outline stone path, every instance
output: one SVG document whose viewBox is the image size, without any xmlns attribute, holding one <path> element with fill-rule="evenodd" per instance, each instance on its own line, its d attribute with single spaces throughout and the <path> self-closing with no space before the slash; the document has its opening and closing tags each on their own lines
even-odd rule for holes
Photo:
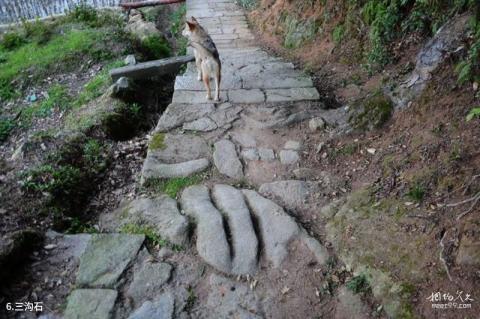
<svg viewBox="0 0 480 319">
<path fill-rule="evenodd" d="M 203 84 L 197 80 L 194 63 L 189 64 L 185 73 L 176 78 L 173 100 L 161 117 L 152 135 L 141 175 L 141 183 L 178 178 L 186 179 L 203 171 L 204 180 L 181 191 L 177 200 L 161 194 L 154 197 L 142 197 L 122 204 L 116 211 L 100 217 L 100 228 L 106 234 L 55 235 L 48 238 L 51 244 L 62 249 L 52 251 L 51 260 L 70 259 L 66 273 L 74 289 L 68 295 L 64 318 L 304 318 L 323 311 L 325 304 L 319 298 L 318 288 L 322 283 L 321 269 L 325 267 L 330 255 L 326 248 L 297 223 L 291 212 L 313 208 L 312 195 L 322 191 L 323 183 L 282 179 L 295 169 L 302 156 L 302 141 L 288 137 L 293 131 L 289 126 L 309 120 L 333 125 L 336 120 L 323 106 L 310 77 L 295 69 L 294 65 L 272 56 L 254 45 L 254 38 L 248 27 L 244 13 L 230 0 L 187 0 L 187 16 L 195 16 L 209 32 L 219 48 L 222 65 L 221 103 L 206 102 Z M 146 230 L 147 237 L 157 234 L 170 243 L 155 255 L 147 249 L 144 235 L 118 233 L 130 226 Z M 359 297 L 344 291 L 338 299 L 354 317 L 363 304 Z M 171 250 L 181 245 L 180 251 Z"/>
</svg>

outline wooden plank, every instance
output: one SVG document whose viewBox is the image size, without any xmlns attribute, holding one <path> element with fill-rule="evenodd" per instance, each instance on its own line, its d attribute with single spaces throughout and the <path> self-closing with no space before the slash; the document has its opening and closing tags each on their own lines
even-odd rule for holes
<svg viewBox="0 0 480 319">
<path fill-rule="evenodd" d="M 113 81 L 117 80 L 121 77 L 127 77 L 133 79 L 144 79 L 160 75 L 177 72 L 180 67 L 184 64 L 195 60 L 194 56 L 188 55 L 186 56 L 182 56 L 174 57 L 146 62 L 113 69 L 110 71 L 110 75 Z"/>
<path fill-rule="evenodd" d="M 119 4 L 122 8 L 127 9 L 134 9 L 143 7 L 160 5 L 178 3 L 184 2 L 186 0 L 145 0 L 147 1 L 131 2 L 126 2 Z"/>
</svg>

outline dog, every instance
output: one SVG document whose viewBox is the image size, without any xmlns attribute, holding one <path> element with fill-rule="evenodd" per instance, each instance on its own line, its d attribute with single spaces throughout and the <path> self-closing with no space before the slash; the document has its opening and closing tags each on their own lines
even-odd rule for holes
<svg viewBox="0 0 480 319">
<path fill-rule="evenodd" d="M 211 78 L 214 78 L 216 86 L 215 101 L 220 101 L 221 65 L 218 51 L 215 44 L 207 32 L 198 22 L 193 16 L 191 19 L 186 21 L 185 28 L 181 34 L 189 39 L 189 45 L 193 47 L 196 65 L 198 73 L 198 80 L 203 81 L 207 91 L 207 100 L 212 100 L 210 82 Z"/>
</svg>

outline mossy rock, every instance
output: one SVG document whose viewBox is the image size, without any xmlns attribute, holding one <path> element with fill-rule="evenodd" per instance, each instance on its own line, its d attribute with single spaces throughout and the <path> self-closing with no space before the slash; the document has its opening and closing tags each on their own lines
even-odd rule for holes
<svg viewBox="0 0 480 319">
<path fill-rule="evenodd" d="M 158 132 L 154 133 L 151 139 L 149 144 L 149 148 L 152 150 L 161 150 L 166 148 L 167 147 L 165 143 L 165 134 L 163 133 Z"/>
<path fill-rule="evenodd" d="M 390 118 L 393 112 L 393 103 L 388 97 L 381 93 L 375 93 L 373 95 L 357 101 L 349 108 L 348 121 L 353 128 L 361 130 L 373 130 L 382 127 Z"/>
<path fill-rule="evenodd" d="M 285 17 L 284 24 L 285 28 L 284 45 L 286 48 L 290 48 L 292 49 L 297 48 L 304 43 L 313 39 L 317 33 L 318 27 L 315 20 L 311 19 L 304 21 L 299 20 L 293 16 L 287 15 Z"/>
<path fill-rule="evenodd" d="M 326 226 L 327 240 L 332 243 L 335 250 L 340 259 L 357 275 L 363 275 L 367 278 L 374 297 L 382 303 L 387 314 L 393 318 L 414 318 L 410 300 L 412 293 L 412 287 L 419 285 L 430 275 L 424 271 L 426 265 L 431 261 L 432 256 L 425 252 L 430 251 L 428 234 L 420 232 L 408 233 L 401 226 L 411 222 L 408 215 L 409 208 L 401 201 L 395 198 L 385 198 L 378 201 L 372 196 L 369 187 L 351 194 L 342 204 L 336 205 L 337 209 L 331 214 Z"/>
</svg>

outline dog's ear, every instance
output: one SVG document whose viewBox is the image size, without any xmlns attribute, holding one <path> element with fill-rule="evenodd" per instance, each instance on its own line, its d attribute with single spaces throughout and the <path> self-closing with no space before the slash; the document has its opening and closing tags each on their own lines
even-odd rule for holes
<svg viewBox="0 0 480 319">
<path fill-rule="evenodd" d="M 186 22 L 188 26 L 190 31 L 194 30 L 196 26 L 196 24 L 192 22 L 187 20 Z"/>
<path fill-rule="evenodd" d="M 198 22 L 195 17 L 192 16 L 191 19 L 191 21 L 198 24 Z"/>
</svg>

